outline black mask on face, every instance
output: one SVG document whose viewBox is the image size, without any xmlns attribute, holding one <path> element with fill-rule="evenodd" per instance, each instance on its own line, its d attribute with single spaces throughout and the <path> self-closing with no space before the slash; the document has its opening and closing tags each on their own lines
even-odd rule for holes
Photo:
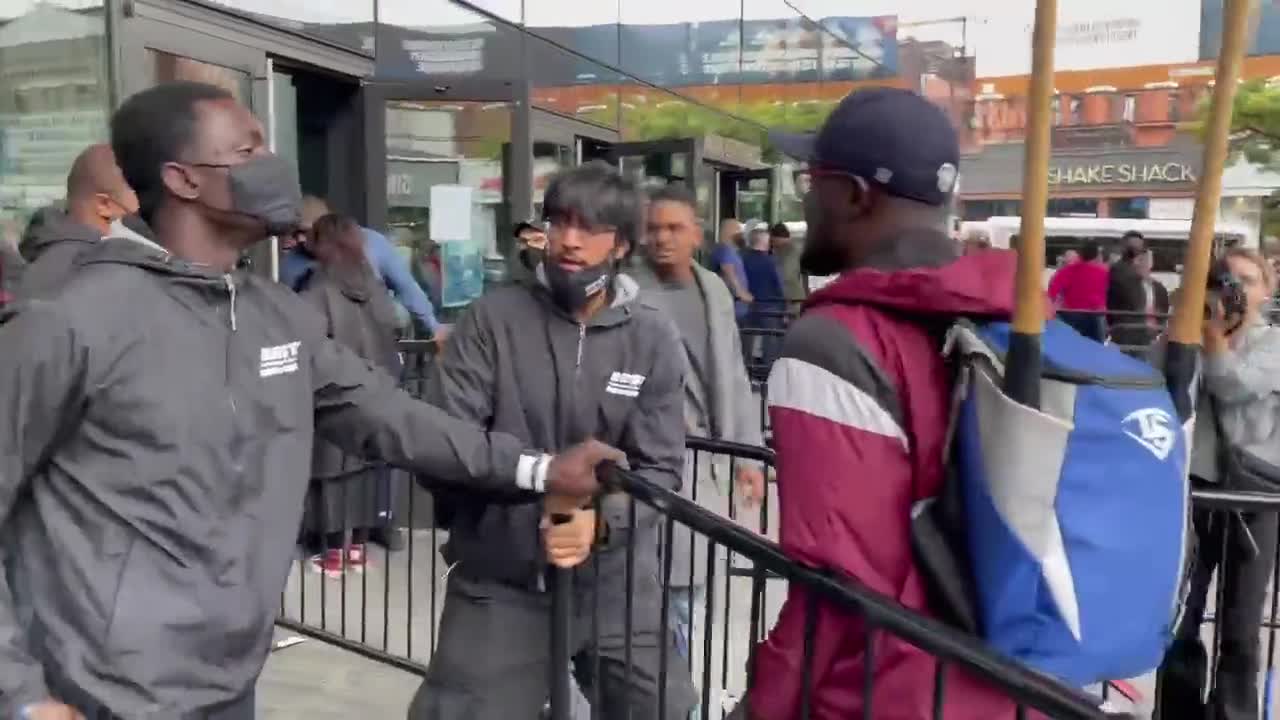
<svg viewBox="0 0 1280 720">
<path fill-rule="evenodd" d="M 542 264 L 553 302 L 565 311 L 572 313 L 581 310 L 592 298 L 608 289 L 614 273 L 615 265 L 612 259 L 602 263 L 573 272 L 565 270 L 556 262 Z"/>
<path fill-rule="evenodd" d="M 534 270 L 543 263 L 545 256 L 545 250 L 540 248 L 535 248 L 530 246 L 526 246 L 520 251 L 521 255 L 521 259 L 526 268 L 530 270 Z"/>
<path fill-rule="evenodd" d="M 265 225 L 267 235 L 282 235 L 290 233 L 301 224 L 302 195 L 298 178 L 291 164 L 283 158 L 274 154 L 257 155 L 240 165 L 214 164 L 195 164 L 200 167 L 225 168 L 228 172 L 233 212 L 257 219 Z"/>
</svg>

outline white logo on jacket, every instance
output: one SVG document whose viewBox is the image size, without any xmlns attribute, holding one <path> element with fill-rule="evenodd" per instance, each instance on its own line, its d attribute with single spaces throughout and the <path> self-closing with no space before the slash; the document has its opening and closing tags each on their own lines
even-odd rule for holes
<svg viewBox="0 0 1280 720">
<path fill-rule="evenodd" d="M 643 375 L 619 372 L 615 371 L 611 376 L 606 387 L 606 392 L 632 398 L 638 397 L 640 390 L 646 379 Z"/>
<path fill-rule="evenodd" d="M 1159 460 L 1163 461 L 1167 459 L 1176 444 L 1175 424 L 1172 417 L 1160 408 L 1145 408 L 1129 414 L 1122 422 L 1125 433 L 1151 452 Z"/>
<path fill-rule="evenodd" d="M 260 352 L 260 377 L 265 378 L 296 372 L 299 368 L 299 351 L 301 343 L 296 341 L 277 346 L 262 348 Z"/>
</svg>

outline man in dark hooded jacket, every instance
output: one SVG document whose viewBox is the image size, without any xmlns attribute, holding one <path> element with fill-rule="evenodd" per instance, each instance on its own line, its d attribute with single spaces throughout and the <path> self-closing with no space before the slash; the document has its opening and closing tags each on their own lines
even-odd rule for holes
<svg viewBox="0 0 1280 720">
<path fill-rule="evenodd" d="M 840 277 L 808 298 L 803 313 L 792 325 L 768 381 L 780 497 L 780 541 L 787 554 L 804 565 L 846 574 L 919 614 L 931 615 L 922 571 L 913 558 L 909 528 L 914 503 L 937 495 L 943 482 L 943 453 L 951 380 L 941 352 L 944 329 L 957 316 L 1007 318 L 1012 313 L 1015 255 L 993 251 L 962 258 L 947 231 L 947 204 L 955 185 L 959 155 L 957 135 L 943 111 L 907 90 L 880 88 L 855 92 L 844 99 L 815 136 L 776 136 L 782 151 L 809 163 L 812 186 L 806 198 L 807 239 L 801 261 L 807 274 Z M 774 629 L 754 654 L 753 683 L 741 712 L 752 720 L 789 720 L 800 716 L 806 680 L 811 685 L 810 716 L 814 720 L 843 720 L 859 717 L 905 720 L 932 719 L 936 659 L 904 641 L 880 632 L 868 657 L 868 628 L 861 617 L 813 598 L 804 587 L 792 584 Z M 945 717 L 951 720 L 1013 720 L 1015 706 L 956 667 L 946 669 Z M 874 702 L 863 694 L 871 677 Z M 805 620 L 809 607 L 817 614 L 811 626 Z"/>
<path fill-rule="evenodd" d="M 324 319 L 290 289 L 236 267 L 243 253 L 272 235 L 289 234 L 301 221 L 301 192 L 292 165 L 267 150 L 261 124 L 224 89 L 197 83 L 169 83 L 126 99 L 111 120 L 112 144 L 158 244 L 111 238 L 79 256 L 76 278 L 52 301 L 21 303 L 0 334 L 0 523 L 6 571 L 0 578 L 0 719 L 73 720 L 78 717 L 183 720 L 249 720 L 255 716 L 254 685 L 268 655 L 281 592 L 289 573 L 317 436 L 348 450 L 498 498 L 518 499 L 552 491 L 584 502 L 597 488 L 595 465 L 623 456 L 598 442 L 585 442 L 552 457 L 507 434 L 482 431 L 408 395 L 388 376 L 327 336 Z"/>
<path fill-rule="evenodd" d="M 564 172 L 549 185 L 543 205 L 549 227 L 546 257 L 526 282 L 497 289 L 474 303 L 458 324 L 430 381 L 429 399 L 460 418 L 553 450 L 594 436 L 624 451 L 631 470 L 660 486 L 678 490 L 684 461 L 684 358 L 675 326 L 667 315 L 639 295 L 637 282 L 617 271 L 622 260 L 639 239 L 643 204 L 638 189 L 610 166 L 594 163 Z M 637 502 L 634 517 L 623 494 L 605 497 L 600 517 L 591 509 L 545 501 L 493 506 L 481 493 L 454 493 L 450 538 L 442 553 L 451 567 L 438 644 L 425 681 L 410 707 L 409 720 L 501 720 L 536 717 L 548 695 L 551 666 L 547 630 L 551 615 L 546 576 L 548 566 L 575 567 L 595 551 L 599 560 L 576 569 L 573 663 L 585 696 L 601 698 L 600 718 L 659 718 L 661 653 L 668 653 L 664 717 L 686 718 L 695 701 L 687 663 L 676 653 L 671 636 L 660 636 L 662 600 L 657 580 L 657 511 Z M 627 598 L 627 542 L 635 542 L 633 588 Z M 593 637 L 592 593 L 599 593 L 599 637 Z M 559 513 L 568 522 L 550 522 Z"/>
<path fill-rule="evenodd" d="M 96 144 L 86 149 L 75 159 L 67 179 L 66 213 L 47 207 L 31 223 L 20 247 L 27 264 L 16 296 L 21 297 L 47 297 L 57 293 L 74 271 L 76 258 L 88 247 L 110 234 L 113 224 L 138 211 L 138 199 L 124 178 L 109 144 Z"/>
</svg>

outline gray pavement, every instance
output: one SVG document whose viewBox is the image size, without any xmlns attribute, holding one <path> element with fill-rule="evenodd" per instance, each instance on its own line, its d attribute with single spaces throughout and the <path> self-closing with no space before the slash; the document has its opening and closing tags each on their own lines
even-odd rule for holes
<svg viewBox="0 0 1280 720">
<path fill-rule="evenodd" d="M 315 640 L 305 640 L 300 644 L 272 653 L 258 684 L 258 709 L 260 720 L 349 720 L 353 718 L 371 718 L 382 720 L 404 717 L 407 706 L 420 681 L 418 676 L 364 658 L 358 655 Z M 293 637 L 293 633 L 278 631 L 277 640 Z"/>
</svg>

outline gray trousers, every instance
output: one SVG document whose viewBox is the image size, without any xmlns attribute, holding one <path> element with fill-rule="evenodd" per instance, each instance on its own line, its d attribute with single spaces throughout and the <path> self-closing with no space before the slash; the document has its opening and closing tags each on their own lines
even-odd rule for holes
<svg viewBox="0 0 1280 720">
<path fill-rule="evenodd" d="M 550 596 L 464 577 L 455 573 L 450 576 L 440 625 L 439 644 L 431 659 L 427 677 L 410 704 L 408 720 L 537 720 L 549 696 L 552 667 L 550 655 Z M 685 718 L 697 702 L 687 663 L 675 651 L 670 636 L 661 639 L 648 610 L 659 606 L 656 581 L 640 583 L 637 577 L 631 644 L 631 673 L 626 672 L 626 640 L 617 628 L 622 627 L 622 609 L 610 599 L 601 603 L 600 639 L 592 640 L 593 608 L 591 597 L 583 592 L 575 595 L 571 645 L 573 674 L 587 699 L 600 698 L 599 717 L 644 720 L 659 717 L 658 694 L 661 654 L 666 652 L 666 718 Z"/>
</svg>

